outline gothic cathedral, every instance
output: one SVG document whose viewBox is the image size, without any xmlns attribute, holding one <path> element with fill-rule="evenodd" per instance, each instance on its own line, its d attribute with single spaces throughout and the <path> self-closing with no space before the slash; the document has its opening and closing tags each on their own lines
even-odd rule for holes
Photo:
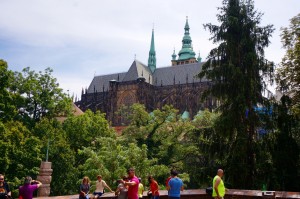
<svg viewBox="0 0 300 199">
<path fill-rule="evenodd" d="M 191 36 L 190 38 L 188 19 L 186 19 L 186 23 L 184 29 L 184 35 L 182 41 L 182 48 L 178 54 L 178 59 L 174 49 L 172 56 L 171 66 L 156 68 L 156 55 L 154 41 L 154 30 L 152 30 L 152 35 L 148 61 L 148 66 L 135 59 L 127 72 L 105 75 L 95 76 L 87 89 L 82 91 L 81 100 L 74 103 L 83 111 L 90 109 L 94 112 L 98 110 L 106 114 L 107 119 L 116 127 L 126 125 L 126 120 L 117 111 L 123 106 L 129 106 L 135 103 L 139 103 L 144 105 L 149 113 L 156 109 L 160 109 L 166 104 L 171 105 L 179 111 L 183 118 L 188 118 L 192 119 L 199 111 L 205 108 L 211 109 L 213 105 L 213 100 L 208 98 L 205 102 L 200 100 L 203 93 L 212 83 L 206 79 L 198 79 L 197 74 L 201 71 L 202 65 L 200 54 L 197 59 L 193 50 Z"/>
</svg>

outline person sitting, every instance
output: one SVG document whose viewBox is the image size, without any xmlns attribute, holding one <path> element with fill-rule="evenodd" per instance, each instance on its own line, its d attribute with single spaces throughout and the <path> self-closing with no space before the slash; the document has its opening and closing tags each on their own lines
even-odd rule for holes
<svg viewBox="0 0 300 199">
<path fill-rule="evenodd" d="M 79 199 L 89 199 L 90 184 L 90 180 L 86 175 L 82 180 L 82 185 L 81 183 L 80 188 Z"/>
<path fill-rule="evenodd" d="M 96 189 L 93 194 L 93 198 L 96 198 L 94 199 L 101 197 L 104 192 L 105 187 L 106 188 L 110 190 L 110 192 L 113 192 L 109 186 L 108 186 L 104 180 L 102 180 L 102 176 L 100 175 L 98 175 L 97 178 L 96 185 Z"/>
<path fill-rule="evenodd" d="M 7 182 L 5 182 L 4 177 L 4 175 L 2 174 L 0 174 L 0 199 L 6 199 L 11 198 L 11 192 L 9 186 Z"/>
</svg>

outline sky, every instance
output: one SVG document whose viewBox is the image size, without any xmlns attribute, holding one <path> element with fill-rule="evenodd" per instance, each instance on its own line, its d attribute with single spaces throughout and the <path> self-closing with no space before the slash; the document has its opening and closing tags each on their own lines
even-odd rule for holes
<svg viewBox="0 0 300 199">
<path fill-rule="evenodd" d="M 76 96 L 80 99 L 82 89 L 88 88 L 94 76 L 123 72 L 127 71 L 135 59 L 147 65 L 152 31 L 154 27 L 154 33 L 157 67 L 171 66 L 171 56 L 175 48 L 176 55 L 181 48 L 185 22 L 188 17 L 193 47 L 196 54 L 200 53 L 201 59 L 205 60 L 210 50 L 215 46 L 209 38 L 211 37 L 209 31 L 204 29 L 203 24 L 210 23 L 219 25 L 216 16 L 219 12 L 217 8 L 222 6 L 222 0 L 120 0 L 0 0 L 0 58 L 8 62 L 9 70 L 21 72 L 26 66 L 37 72 L 42 71 L 49 67 L 53 69 L 53 75 L 65 93 Z M 261 27 L 273 23 L 275 30 L 270 39 L 271 43 L 265 50 L 266 58 L 278 64 L 281 60 L 285 53 L 280 40 L 280 28 L 289 26 L 290 19 L 300 13 L 300 0 L 255 0 L 255 9 L 263 14 L 261 21 Z"/>
</svg>

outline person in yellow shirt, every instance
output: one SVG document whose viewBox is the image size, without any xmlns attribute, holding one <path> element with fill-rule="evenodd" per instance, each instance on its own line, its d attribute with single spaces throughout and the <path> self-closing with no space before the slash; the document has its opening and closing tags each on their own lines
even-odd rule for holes
<svg viewBox="0 0 300 199">
<path fill-rule="evenodd" d="M 138 193 L 139 199 L 142 199 L 143 197 L 144 187 L 142 183 L 141 182 L 141 178 L 138 178 L 139 182 Z"/>
<path fill-rule="evenodd" d="M 218 169 L 217 174 L 214 178 L 213 181 L 213 190 L 212 197 L 214 197 L 216 199 L 223 199 L 225 195 L 225 193 L 227 190 L 224 185 L 224 183 L 222 179 L 223 175 L 224 175 L 224 171 L 222 169 Z"/>
</svg>

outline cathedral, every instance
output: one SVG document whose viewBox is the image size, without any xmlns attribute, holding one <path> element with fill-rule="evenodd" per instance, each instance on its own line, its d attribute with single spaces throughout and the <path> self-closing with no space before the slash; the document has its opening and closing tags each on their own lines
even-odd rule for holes
<svg viewBox="0 0 300 199">
<path fill-rule="evenodd" d="M 83 111 L 89 109 L 93 111 L 99 111 L 106 114 L 106 118 L 111 122 L 112 126 L 124 126 L 128 122 L 119 113 L 119 109 L 124 106 L 129 106 L 135 103 L 139 103 L 144 105 L 149 113 L 156 109 L 160 109 L 165 105 L 171 105 L 179 111 L 183 118 L 188 118 L 192 119 L 199 111 L 205 108 L 211 109 L 213 105 L 213 101 L 210 97 L 206 101 L 201 101 L 201 97 L 203 93 L 212 83 L 206 79 L 198 79 L 197 74 L 201 71 L 202 65 L 200 54 L 197 59 L 192 46 L 192 40 L 190 34 L 190 30 L 187 17 L 184 29 L 184 35 L 182 41 L 182 47 L 177 56 L 173 51 L 170 67 L 156 67 L 156 57 L 154 37 L 154 30 L 152 30 L 151 42 L 148 61 L 148 66 L 135 59 L 127 72 L 104 75 L 95 76 L 87 89 L 82 91 L 81 100 L 74 103 Z"/>
</svg>

